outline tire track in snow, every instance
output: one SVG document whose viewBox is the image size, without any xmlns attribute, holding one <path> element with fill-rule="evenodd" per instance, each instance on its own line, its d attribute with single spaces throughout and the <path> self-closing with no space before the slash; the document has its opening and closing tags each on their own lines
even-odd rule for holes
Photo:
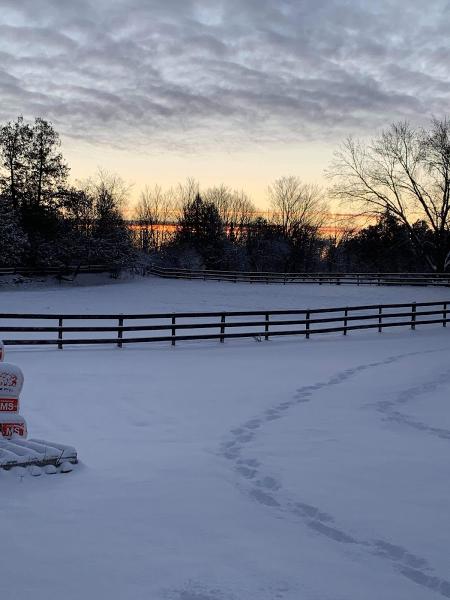
<svg viewBox="0 0 450 600">
<path fill-rule="evenodd" d="M 271 422 L 285 417 L 290 409 L 302 403 L 310 402 L 317 391 L 338 385 L 365 371 L 392 364 L 413 356 L 429 354 L 442 351 L 436 350 L 410 352 L 392 356 L 380 361 L 363 364 L 337 373 L 325 381 L 299 388 L 291 400 L 282 402 L 247 421 L 239 427 L 231 430 L 231 439 L 221 445 L 219 455 L 229 461 L 241 480 L 249 497 L 260 504 L 276 510 L 296 516 L 309 528 L 318 534 L 338 543 L 357 546 L 372 554 L 389 561 L 399 573 L 408 579 L 446 598 L 450 598 L 450 581 L 434 575 L 434 571 L 427 561 L 402 547 L 384 540 L 366 540 L 358 539 L 336 526 L 334 518 L 317 507 L 297 499 L 293 501 L 283 498 L 282 485 L 274 478 L 264 474 L 263 467 L 259 461 L 245 456 L 246 446 L 253 441 L 258 431 Z M 395 402 L 386 405 L 378 404 L 377 408 L 395 420 L 397 413 L 393 407 L 396 403 L 404 403 L 413 395 L 418 395 L 434 388 L 430 383 L 404 391 Z M 436 386 L 450 381 L 450 371 L 436 382 Z M 446 431 L 424 425 L 424 429 L 438 435 Z M 402 414 L 402 423 L 412 426 L 413 421 Z"/>
</svg>

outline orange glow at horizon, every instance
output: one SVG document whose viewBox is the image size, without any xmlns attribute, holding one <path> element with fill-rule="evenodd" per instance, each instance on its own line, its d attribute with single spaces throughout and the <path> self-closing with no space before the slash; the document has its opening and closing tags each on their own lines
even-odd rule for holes
<svg viewBox="0 0 450 600">
<path fill-rule="evenodd" d="M 71 169 L 71 178 L 74 182 L 94 176 L 99 169 L 118 174 L 129 187 L 129 202 L 124 211 L 127 220 L 133 220 L 136 204 L 142 191 L 148 186 L 160 185 L 163 190 L 174 189 L 190 177 L 199 181 L 201 190 L 223 184 L 232 189 L 245 191 L 257 208 L 257 216 L 270 218 L 268 187 L 276 178 L 287 175 L 298 175 L 304 182 L 319 184 L 326 192 L 329 182 L 323 173 L 332 160 L 334 145 L 315 141 L 252 147 L 233 152 L 218 148 L 207 152 L 199 150 L 197 154 L 177 151 L 157 151 L 148 149 L 140 152 L 86 143 L 71 139 L 63 139 L 63 152 Z M 352 229 L 357 231 L 374 220 L 351 212 L 340 212 L 339 207 L 330 202 L 330 212 L 326 214 L 321 232 L 326 235 L 335 235 Z"/>
<path fill-rule="evenodd" d="M 348 232 L 356 232 L 365 227 L 368 223 L 367 218 L 359 219 L 359 223 L 356 215 L 349 213 L 333 214 L 329 212 L 329 217 L 334 220 L 334 224 L 326 224 L 319 227 L 320 234 L 326 236 L 331 236 Z M 177 225 L 175 219 L 170 223 L 145 224 L 145 221 L 141 223 L 137 219 L 129 221 L 128 228 L 135 232 L 143 231 L 147 228 L 157 233 L 171 234 L 175 234 L 177 230 Z M 258 211 L 252 216 L 269 216 L 269 211 Z M 347 225 L 349 219 L 352 219 L 354 225 L 351 228 Z M 237 231 L 240 228 L 236 227 Z"/>
</svg>

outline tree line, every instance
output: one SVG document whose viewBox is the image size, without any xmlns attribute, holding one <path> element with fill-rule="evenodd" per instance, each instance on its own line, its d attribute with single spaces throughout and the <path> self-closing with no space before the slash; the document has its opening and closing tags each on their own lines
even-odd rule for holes
<svg viewBox="0 0 450 600">
<path fill-rule="evenodd" d="M 100 172 L 93 178 L 83 182 L 76 186 L 68 182 L 69 168 L 60 151 L 60 137 L 48 121 L 38 117 L 31 125 L 21 117 L 0 127 L 0 266 L 23 266 L 38 267 L 92 263 L 110 263 L 118 266 L 125 265 L 132 259 L 133 251 L 130 235 L 121 211 L 128 191 L 119 177 Z"/>
<path fill-rule="evenodd" d="M 406 122 L 394 124 L 370 142 L 363 142 L 348 138 L 337 151 L 327 174 L 331 184 L 328 189 L 306 183 L 296 176 L 280 177 L 268 187 L 269 210 L 263 218 L 245 192 L 233 190 L 224 185 L 202 189 L 197 181 L 191 179 L 168 191 L 158 186 L 144 188 L 133 210 L 129 204 L 130 190 L 119 176 L 100 171 L 94 177 L 75 184 L 69 181 L 69 168 L 61 152 L 60 138 L 51 123 L 39 117 L 29 124 L 20 116 L 16 121 L 0 125 L 0 266 L 64 266 L 82 264 L 107 264 L 114 270 L 155 262 L 184 268 L 291 272 L 298 271 L 445 271 L 449 265 L 450 236 L 449 223 L 450 195 L 450 122 L 446 119 L 433 121 L 427 129 L 415 128 Z M 329 222 L 330 200 L 355 214 L 339 222 Z M 359 221 L 363 216 L 367 221 L 362 228 Z M 125 208 L 132 217 L 125 219 Z"/>
</svg>

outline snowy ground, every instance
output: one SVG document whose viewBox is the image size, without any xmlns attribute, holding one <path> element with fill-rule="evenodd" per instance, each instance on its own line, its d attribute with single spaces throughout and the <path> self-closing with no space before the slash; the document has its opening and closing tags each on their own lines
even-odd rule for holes
<svg viewBox="0 0 450 600">
<path fill-rule="evenodd" d="M 340 285 L 291 284 L 285 285 L 173 280 L 150 277 L 115 281 L 100 275 L 83 275 L 73 284 L 52 284 L 46 287 L 34 285 L 0 289 L 0 312 L 44 312 L 53 313 L 63 311 L 67 313 L 99 312 L 108 313 L 133 313 L 185 311 L 252 310 L 329 307 L 364 304 L 442 300 L 450 297 L 450 289 L 438 287 L 391 287 Z M 93 281 L 99 281 L 98 285 L 88 285 Z"/>
<path fill-rule="evenodd" d="M 14 472 L 0 473 L 2 541 L 1 579 L 8 582 L 8 599 L 124 600 L 423 600 L 450 596 L 450 483 L 448 457 L 450 438 L 450 330 L 432 326 L 414 331 L 367 332 L 310 339 L 198 343 L 159 347 L 49 350 L 8 349 L 9 360 L 22 366 L 26 378 L 21 407 L 32 435 L 76 445 L 82 462 L 75 474 L 19 479 Z M 146 279 L 116 285 L 0 292 L 1 311 L 128 312 L 136 311 L 277 308 L 442 299 L 448 295 L 441 289 L 224 284 Z"/>
</svg>

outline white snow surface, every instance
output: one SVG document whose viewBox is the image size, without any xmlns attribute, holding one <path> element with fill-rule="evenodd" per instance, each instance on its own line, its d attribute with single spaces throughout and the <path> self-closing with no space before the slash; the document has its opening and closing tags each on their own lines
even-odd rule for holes
<svg viewBox="0 0 450 600">
<path fill-rule="evenodd" d="M 164 344 L 123 348 L 7 349 L 5 359 L 20 366 L 26 378 L 20 402 L 32 436 L 76 446 L 82 464 L 66 475 L 23 476 L 23 471 L 0 472 L 2 551 L 0 575 L 9 600 L 126 600 L 425 600 L 450 596 L 450 410 L 450 327 L 428 326 L 416 330 L 374 331 L 311 338 L 272 339 L 268 342 L 242 341 L 181 343 L 174 348 Z M 156 312 L 160 311 L 300 308 L 371 303 L 450 299 L 445 289 L 299 285 L 283 286 L 159 280 L 152 278 L 108 285 L 1 291 L 1 312 Z"/>
<path fill-rule="evenodd" d="M 332 307 L 399 302 L 439 301 L 450 297 L 450 290 L 445 287 L 419 287 L 401 286 L 397 287 L 342 285 L 294 284 L 259 284 L 161 279 L 154 277 L 127 279 L 115 281 L 100 275 L 83 275 L 73 284 L 53 284 L 46 287 L 30 285 L 0 291 L 0 312 L 85 313 L 146 313 L 196 311 L 290 309 Z M 98 281 L 97 285 L 89 285 L 93 281 Z"/>
</svg>

